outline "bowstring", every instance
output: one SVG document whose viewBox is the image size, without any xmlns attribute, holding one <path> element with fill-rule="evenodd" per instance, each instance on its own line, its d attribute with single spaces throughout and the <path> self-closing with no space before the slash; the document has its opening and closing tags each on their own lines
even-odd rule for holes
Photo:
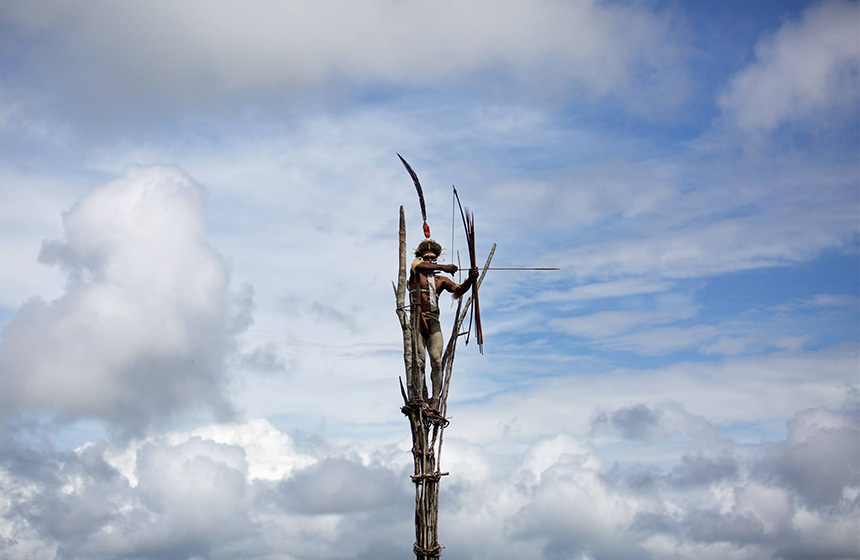
<svg viewBox="0 0 860 560">
<path fill-rule="evenodd" d="M 459 258 L 459 254 L 455 252 L 454 244 L 455 238 L 455 227 L 456 207 L 456 203 L 454 193 L 454 187 L 452 184 L 452 218 L 451 222 L 452 226 L 451 237 L 451 251 L 452 259 L 455 254 L 457 255 L 458 275 L 458 283 L 462 283 L 462 271 L 460 268 Z"/>
</svg>

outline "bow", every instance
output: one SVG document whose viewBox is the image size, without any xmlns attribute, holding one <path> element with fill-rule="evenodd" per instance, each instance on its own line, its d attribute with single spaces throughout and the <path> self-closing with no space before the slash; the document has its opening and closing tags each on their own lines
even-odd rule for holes
<svg viewBox="0 0 860 560">
<path fill-rule="evenodd" d="M 454 196 L 460 211 L 464 227 L 469 252 L 470 262 L 470 267 L 473 269 L 477 267 L 476 261 L 475 240 L 474 215 L 467 209 L 464 210 L 460 201 L 456 188 L 452 185 Z M 471 288 L 473 305 L 470 317 L 470 323 L 465 344 L 468 344 L 472 326 L 472 321 L 474 317 L 475 334 L 480 353 L 483 354 L 483 341 L 478 294 L 478 285 L 474 281 Z"/>
</svg>

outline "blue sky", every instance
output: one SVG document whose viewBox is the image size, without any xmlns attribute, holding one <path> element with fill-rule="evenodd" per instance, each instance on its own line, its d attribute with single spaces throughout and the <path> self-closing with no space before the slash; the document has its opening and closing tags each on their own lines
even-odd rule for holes
<svg viewBox="0 0 860 560">
<path fill-rule="evenodd" d="M 405 206 L 410 246 L 421 240 L 419 209 L 411 182 L 395 155 L 403 153 L 423 180 L 432 231 L 453 262 L 466 245 L 451 215 L 451 184 L 475 214 L 479 253 L 497 243 L 496 266 L 558 266 L 558 273 L 491 272 L 481 289 L 486 353 L 460 348 L 449 400 L 440 537 L 447 559 L 858 559 L 860 262 L 860 8 L 856 2 L 600 2 L 587 0 L 392 2 L 55 2 L 4 0 L 0 12 L 0 323 L 0 552 L 11 559 L 162 558 L 336 559 L 405 558 L 413 542 L 408 428 L 398 406 L 402 353 L 390 282 L 396 278 L 398 207 Z"/>
</svg>

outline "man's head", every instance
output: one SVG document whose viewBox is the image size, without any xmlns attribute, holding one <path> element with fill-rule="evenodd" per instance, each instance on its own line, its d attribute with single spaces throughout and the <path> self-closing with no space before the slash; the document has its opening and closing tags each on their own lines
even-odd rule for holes
<svg viewBox="0 0 860 560">
<path fill-rule="evenodd" d="M 442 251 L 442 246 L 437 242 L 431 239 L 428 239 L 421 242 L 415 250 L 415 256 L 427 260 L 425 257 L 430 257 L 432 256 L 438 258 Z"/>
</svg>

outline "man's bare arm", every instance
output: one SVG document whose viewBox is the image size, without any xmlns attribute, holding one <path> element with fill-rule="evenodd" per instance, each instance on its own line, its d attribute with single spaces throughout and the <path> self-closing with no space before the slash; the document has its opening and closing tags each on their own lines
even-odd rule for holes
<svg viewBox="0 0 860 560">
<path fill-rule="evenodd" d="M 440 271 L 452 274 L 458 270 L 457 266 L 452 264 L 441 264 L 430 262 L 422 262 L 414 266 L 415 271 L 423 273 Z"/>
<path fill-rule="evenodd" d="M 448 279 L 444 279 L 447 281 L 443 284 L 443 288 L 450 292 L 456 297 L 460 297 L 468 291 L 477 279 L 479 274 L 478 268 L 477 267 L 470 269 L 469 274 L 465 282 L 461 284 L 456 284 L 452 281 Z"/>
</svg>

